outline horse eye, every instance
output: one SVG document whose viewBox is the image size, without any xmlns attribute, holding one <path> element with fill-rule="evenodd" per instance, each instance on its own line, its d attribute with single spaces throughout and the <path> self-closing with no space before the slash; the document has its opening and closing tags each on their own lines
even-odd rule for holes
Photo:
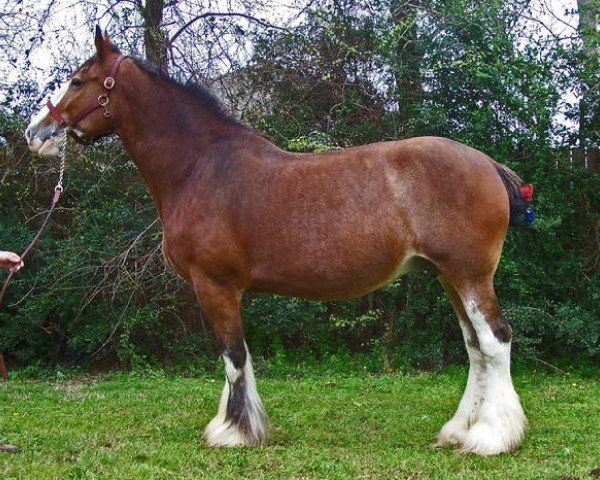
<svg viewBox="0 0 600 480">
<path fill-rule="evenodd" d="M 84 84 L 83 80 L 77 78 L 73 78 L 71 81 L 71 85 L 75 87 L 79 87 Z"/>
</svg>

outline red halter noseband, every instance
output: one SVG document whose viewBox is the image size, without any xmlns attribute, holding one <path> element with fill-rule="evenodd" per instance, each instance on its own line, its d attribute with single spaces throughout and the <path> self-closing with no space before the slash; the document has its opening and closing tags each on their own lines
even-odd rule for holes
<svg viewBox="0 0 600 480">
<path fill-rule="evenodd" d="M 110 93 L 116 83 L 116 76 L 121 64 L 126 57 L 125 55 L 120 55 L 111 68 L 110 75 L 105 78 L 103 82 L 104 92 L 98 96 L 97 100 L 92 102 L 80 113 L 72 117 L 69 122 L 49 99 L 46 105 L 51 115 L 60 126 L 66 128 L 68 134 L 78 143 L 85 145 L 89 143 L 76 133 L 74 129 L 78 123 L 98 108 L 104 108 L 104 116 L 111 121 L 112 114 L 108 108 Z"/>
</svg>

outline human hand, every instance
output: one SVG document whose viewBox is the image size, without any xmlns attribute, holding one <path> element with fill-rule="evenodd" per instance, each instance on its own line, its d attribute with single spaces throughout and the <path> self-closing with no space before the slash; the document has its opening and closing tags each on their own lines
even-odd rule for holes
<svg viewBox="0 0 600 480">
<path fill-rule="evenodd" d="M 23 267 L 24 263 L 18 255 L 12 252 L 4 251 L 0 251 L 0 267 L 9 269 L 17 271 Z"/>
</svg>

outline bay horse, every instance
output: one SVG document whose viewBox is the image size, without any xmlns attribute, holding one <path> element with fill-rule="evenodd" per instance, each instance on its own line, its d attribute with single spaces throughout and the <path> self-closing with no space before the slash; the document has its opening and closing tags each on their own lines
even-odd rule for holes
<svg viewBox="0 0 600 480">
<path fill-rule="evenodd" d="M 438 445 L 452 444 L 462 451 L 486 455 L 507 452 L 520 444 L 526 429 L 526 417 L 512 383 L 510 371 L 511 328 L 503 316 L 492 283 L 514 207 L 524 200 L 519 192 L 523 182 L 512 171 L 477 150 L 445 138 L 427 137 L 379 143 L 319 154 L 287 152 L 224 113 L 214 98 L 200 86 L 183 86 L 138 59 L 123 55 L 97 27 L 95 37 L 96 54 L 77 69 L 68 83 L 32 119 L 24 134 L 32 151 L 43 156 L 58 154 L 58 132 L 66 131 L 80 142 L 116 133 L 139 170 L 155 202 L 164 233 L 163 254 L 176 273 L 192 284 L 224 363 L 226 379 L 217 414 L 206 427 L 204 436 L 209 446 L 264 445 L 269 438 L 269 423 L 255 384 L 251 359 L 243 334 L 240 306 L 243 291 L 266 292 L 317 300 L 342 300 L 364 295 L 425 264 L 435 269 L 460 322 L 470 363 L 466 389 L 455 414 L 436 436 Z"/>
</svg>

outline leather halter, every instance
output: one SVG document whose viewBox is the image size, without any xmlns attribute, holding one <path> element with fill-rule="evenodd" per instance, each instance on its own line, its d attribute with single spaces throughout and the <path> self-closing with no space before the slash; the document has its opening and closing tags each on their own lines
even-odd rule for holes
<svg viewBox="0 0 600 480">
<path fill-rule="evenodd" d="M 104 92 L 100 94 L 96 100 L 92 102 L 83 110 L 78 114 L 67 120 L 61 112 L 52 103 L 49 99 L 46 105 L 55 121 L 62 127 L 66 128 L 67 132 L 77 143 L 87 145 L 89 142 L 85 140 L 82 136 L 75 132 L 75 126 L 94 111 L 100 108 L 104 108 L 104 116 L 112 123 L 112 114 L 108 108 L 109 102 L 110 94 L 116 83 L 116 76 L 120 66 L 126 56 L 121 54 L 114 63 L 108 76 L 104 80 L 102 84 L 104 88 Z"/>
</svg>

